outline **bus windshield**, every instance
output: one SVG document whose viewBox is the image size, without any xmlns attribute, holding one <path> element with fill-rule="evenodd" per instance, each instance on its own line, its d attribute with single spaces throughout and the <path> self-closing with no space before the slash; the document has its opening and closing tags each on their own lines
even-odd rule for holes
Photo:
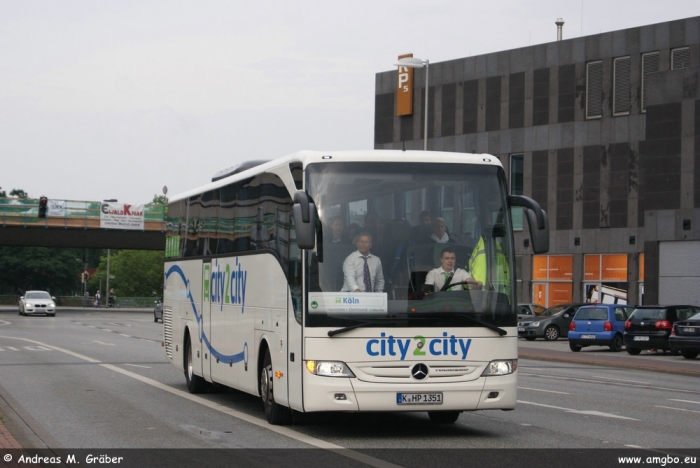
<svg viewBox="0 0 700 468">
<path fill-rule="evenodd" d="M 393 326 L 445 326 L 478 327 L 485 323 L 498 326 L 515 326 L 517 319 L 513 298 L 515 293 L 511 220 L 507 208 L 504 170 L 499 166 L 474 164 L 424 163 L 333 162 L 309 165 L 306 170 L 306 189 L 316 205 L 321 220 L 316 247 L 306 253 L 306 326 L 379 326 L 391 319 Z"/>
</svg>

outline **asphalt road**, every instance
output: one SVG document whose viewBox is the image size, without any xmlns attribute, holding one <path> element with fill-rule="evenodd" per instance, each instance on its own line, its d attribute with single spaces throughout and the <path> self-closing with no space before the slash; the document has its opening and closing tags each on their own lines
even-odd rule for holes
<svg viewBox="0 0 700 468">
<path fill-rule="evenodd" d="M 700 449 L 700 389 L 696 375 L 671 374 L 589 362 L 579 364 L 547 360 L 520 359 L 518 407 L 512 412 L 492 411 L 463 413 L 455 425 L 443 426 L 429 423 L 426 413 L 339 414 L 308 415 L 290 427 L 269 426 L 263 417 L 258 398 L 232 390 L 213 394 L 189 395 L 183 375 L 167 361 L 162 346 L 162 325 L 154 323 L 151 311 L 75 309 L 59 310 L 56 317 L 21 317 L 14 311 L 0 311 L 0 413 L 4 413 L 3 420 L 24 447 L 61 449 L 178 448 L 348 449 L 343 457 L 382 467 L 382 458 L 372 449 L 451 449 L 554 448 L 591 449 L 637 447 L 661 449 Z M 567 343 L 523 342 L 523 351 L 560 353 Z M 593 353 L 618 359 L 636 357 L 601 349 L 569 354 L 583 355 L 593 360 Z M 656 363 L 683 359 L 669 356 L 652 356 Z"/>
</svg>

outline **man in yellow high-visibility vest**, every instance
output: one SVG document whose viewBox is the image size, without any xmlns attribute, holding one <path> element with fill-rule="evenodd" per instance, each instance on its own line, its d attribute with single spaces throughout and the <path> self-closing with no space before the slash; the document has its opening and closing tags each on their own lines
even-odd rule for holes
<svg viewBox="0 0 700 468">
<path fill-rule="evenodd" d="M 484 239 L 481 235 L 468 261 L 468 270 L 472 277 L 487 286 L 487 263 Z M 496 242 L 495 268 L 497 269 L 492 277 L 494 281 L 492 285 L 496 291 L 508 294 L 510 291 L 510 272 L 508 263 L 500 245 Z M 491 289 L 486 286 L 485 289 Z"/>
</svg>

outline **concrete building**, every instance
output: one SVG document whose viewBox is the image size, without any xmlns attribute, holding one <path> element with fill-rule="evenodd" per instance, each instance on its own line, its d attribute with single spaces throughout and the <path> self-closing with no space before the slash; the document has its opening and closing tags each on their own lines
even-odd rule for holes
<svg viewBox="0 0 700 468">
<path fill-rule="evenodd" d="M 428 150 L 487 153 L 499 156 L 506 170 L 511 191 L 535 198 L 549 214 L 551 232 L 550 253 L 545 256 L 533 256 L 528 246 L 528 229 L 516 233 L 515 243 L 518 259 L 519 301 L 547 303 L 591 300 L 636 303 L 691 303 L 700 306 L 700 17 L 696 17 L 431 64 L 429 77 Z M 376 74 L 375 149 L 423 149 L 425 70 L 415 69 L 412 115 L 396 116 L 397 70 Z"/>
</svg>

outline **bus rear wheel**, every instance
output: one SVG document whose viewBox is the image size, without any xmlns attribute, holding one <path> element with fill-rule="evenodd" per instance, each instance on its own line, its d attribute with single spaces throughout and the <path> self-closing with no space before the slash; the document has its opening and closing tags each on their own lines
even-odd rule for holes
<svg viewBox="0 0 700 468">
<path fill-rule="evenodd" d="M 428 412 L 428 415 L 431 421 L 431 422 L 441 424 L 452 424 L 456 422 L 459 416 L 460 412 L 458 411 L 437 411 L 435 412 Z"/>
<path fill-rule="evenodd" d="M 292 415 L 291 410 L 276 403 L 274 399 L 274 384 L 273 380 L 274 376 L 269 350 L 267 350 L 260 373 L 260 394 L 265 415 L 268 422 L 274 425 L 285 425 L 290 423 L 292 419 Z"/>
<path fill-rule="evenodd" d="M 189 337 L 187 337 L 185 347 L 185 353 L 186 359 L 184 372 L 186 380 L 188 391 L 193 394 L 203 393 L 207 387 L 205 379 L 194 374 L 194 369 L 191 343 Z"/>
</svg>

